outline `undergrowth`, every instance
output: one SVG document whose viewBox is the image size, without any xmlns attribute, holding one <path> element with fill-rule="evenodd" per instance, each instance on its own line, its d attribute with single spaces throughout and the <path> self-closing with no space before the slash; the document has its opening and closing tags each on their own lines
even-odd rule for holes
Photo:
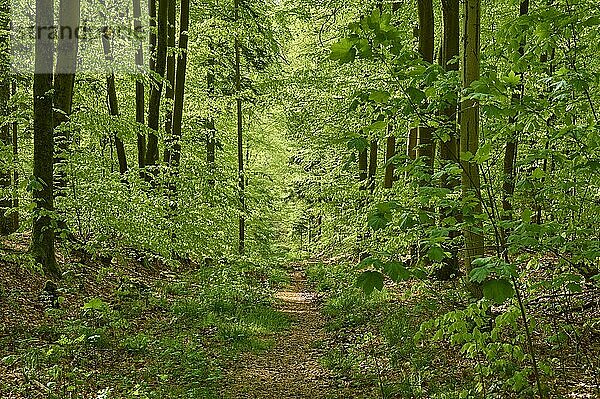
<svg viewBox="0 0 600 399">
<path fill-rule="evenodd" d="M 270 336 L 289 327 L 288 317 L 272 308 L 272 291 L 287 281 L 287 273 L 278 267 L 261 262 L 231 261 L 226 266 L 219 264 L 190 265 L 177 268 L 160 264 L 151 269 L 136 263 L 118 264 L 108 265 L 71 263 L 57 294 L 58 309 L 36 298 L 45 282 L 40 275 L 17 264 L 6 263 L 5 273 L 14 280 L 5 282 L 2 294 L 3 325 L 0 329 L 0 397 L 61 399 L 68 398 L 145 398 L 149 399 L 188 398 L 219 398 L 219 383 L 223 370 L 243 352 L 264 350 L 273 345 Z"/>
</svg>

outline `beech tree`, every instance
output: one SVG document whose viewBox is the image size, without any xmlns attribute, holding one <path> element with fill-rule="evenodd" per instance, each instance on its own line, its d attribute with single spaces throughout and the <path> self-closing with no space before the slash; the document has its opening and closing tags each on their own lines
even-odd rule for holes
<svg viewBox="0 0 600 399">
<path fill-rule="evenodd" d="M 146 136 L 143 131 L 143 127 L 145 123 L 145 90 L 144 83 L 141 77 L 141 70 L 144 64 L 144 55 L 142 42 L 138 37 L 142 32 L 141 15 L 142 17 L 140 0 L 133 0 L 133 13 L 135 38 L 137 42 L 136 46 L 135 63 L 137 68 L 136 75 L 136 89 L 135 102 L 137 129 L 137 151 L 138 165 L 141 174 L 145 166 Z M 149 7 L 152 5 L 154 0 L 149 0 Z M 149 37 L 154 39 L 152 32 Z"/>
<path fill-rule="evenodd" d="M 4 119 L 0 128 L 0 150 L 4 153 L 12 153 L 12 148 L 14 147 L 11 126 L 9 122 L 10 112 L 9 104 L 11 92 L 10 61 L 10 53 L 7 51 L 10 47 L 10 1 L 6 0 L 0 1 L 0 117 Z M 17 220 L 13 214 L 16 210 L 12 210 L 13 204 L 13 198 L 11 186 L 11 172 L 13 168 L 13 161 L 0 166 L 2 169 L 0 173 L 0 190 L 2 190 L 0 196 L 0 234 L 4 235 L 12 233 L 18 228 Z"/>
<path fill-rule="evenodd" d="M 461 103 L 460 136 L 460 151 L 462 163 L 462 178 L 463 200 L 471 218 L 482 213 L 481 192 L 479 165 L 468 157 L 476 154 L 479 148 L 479 109 L 477 101 L 466 97 Z M 481 22 L 480 9 L 480 0 L 466 0 L 465 5 L 463 52 L 463 63 L 462 80 L 464 89 L 469 89 L 470 85 L 480 77 L 480 26 Z M 480 222 L 474 222 L 467 224 L 464 230 L 465 244 L 464 256 L 465 270 L 468 274 L 472 268 L 472 262 L 477 259 L 483 257 L 484 251 L 484 240 Z M 478 289 L 474 287 L 476 295 L 480 295 Z"/>
<path fill-rule="evenodd" d="M 179 49 L 176 65 L 177 65 L 175 81 L 175 87 L 173 109 L 173 123 L 172 127 L 173 137 L 173 153 L 171 157 L 171 165 L 176 169 L 180 166 L 181 154 L 182 125 L 185 93 L 185 87 L 187 68 L 189 32 L 189 9 L 190 5 L 189 0 L 181 0 L 180 23 L 180 32 L 178 45 Z"/>
<path fill-rule="evenodd" d="M 33 90 L 34 102 L 34 140 L 33 181 L 31 185 L 35 207 L 34 211 L 31 250 L 35 259 L 43 268 L 46 273 L 56 277 L 61 276 L 55 257 L 55 229 L 56 223 L 54 213 L 54 185 L 53 180 L 54 162 L 53 81 L 54 53 L 54 44 L 52 28 L 54 24 L 54 7 L 53 0 L 36 0 L 36 30 L 38 34 L 35 41 L 35 69 Z"/>
<path fill-rule="evenodd" d="M 239 240 L 238 245 L 239 253 L 243 254 L 245 250 L 245 224 L 246 220 L 245 213 L 245 192 L 246 178 L 244 172 L 244 148 L 243 125 L 243 117 L 241 83 L 241 46 L 239 36 L 239 26 L 236 26 L 234 42 L 235 54 L 235 84 L 236 100 L 237 122 L 237 148 L 238 170 L 238 184 L 240 208 L 239 225 Z M 234 20 L 238 23 L 240 5 L 239 0 L 234 0 Z"/>
<path fill-rule="evenodd" d="M 151 92 L 148 107 L 148 124 L 149 132 L 146 151 L 145 162 L 145 167 L 155 167 L 158 159 L 159 150 L 158 147 L 159 142 L 158 135 L 160 116 L 162 92 L 166 70 L 167 56 L 168 30 L 168 21 L 169 1 L 176 1 L 174 0 L 159 0 L 158 4 L 157 21 L 157 42 L 155 55 L 155 59 L 151 58 L 151 64 L 155 68 L 151 68 L 155 74 L 152 80 Z M 151 4 L 155 2 L 152 0 Z"/>
<path fill-rule="evenodd" d="M 63 195 L 67 187 L 65 167 L 70 142 L 72 138 L 65 126 L 59 127 L 69 120 L 72 110 L 78 49 L 78 39 L 80 24 L 80 0 L 61 0 L 59 4 L 59 19 L 58 36 L 54 85 L 55 92 L 54 101 L 54 119 L 56 154 L 55 159 L 56 170 L 54 183 L 57 195 Z"/>
</svg>

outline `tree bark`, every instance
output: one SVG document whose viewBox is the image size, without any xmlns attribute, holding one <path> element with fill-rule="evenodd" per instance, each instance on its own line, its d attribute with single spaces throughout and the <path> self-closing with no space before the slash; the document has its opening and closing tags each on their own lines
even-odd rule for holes
<svg viewBox="0 0 600 399">
<path fill-rule="evenodd" d="M 189 0 L 181 0 L 179 49 L 175 82 L 175 89 L 173 111 L 173 123 L 172 127 L 173 133 L 173 151 L 171 163 L 175 170 L 179 167 L 181 156 L 181 145 L 182 123 L 184 101 L 188 47 L 189 11 Z"/>
<path fill-rule="evenodd" d="M 107 83 L 107 102 L 109 115 L 115 117 L 119 116 L 118 100 L 115 82 L 115 75 L 111 65 L 113 61 L 113 57 L 109 27 L 107 26 L 103 28 L 102 39 L 103 49 L 105 58 L 110 69 L 106 79 Z M 119 166 L 120 175 L 124 177 L 127 172 L 128 168 L 124 144 L 120 137 L 118 136 L 118 132 L 114 132 L 113 135 Z"/>
<path fill-rule="evenodd" d="M 433 63 L 434 57 L 434 21 L 433 4 L 432 0 L 418 0 L 419 30 L 419 46 L 418 50 L 425 62 Z M 429 175 L 433 172 L 434 153 L 435 148 L 433 140 L 432 129 L 429 127 L 420 125 L 417 131 L 417 158 L 425 158 Z"/>
<path fill-rule="evenodd" d="M 164 163 L 170 166 L 171 162 L 173 140 L 172 133 L 173 111 L 173 107 L 175 88 L 176 58 L 175 59 L 176 29 L 176 0 L 169 0 L 168 19 L 168 34 L 167 47 L 166 88 L 165 97 L 168 104 L 165 122 L 165 135 L 167 142 L 165 146 L 164 157 Z"/>
<path fill-rule="evenodd" d="M 138 166 L 141 172 L 145 166 L 146 136 L 142 129 L 145 123 L 145 92 L 143 80 L 140 77 L 144 63 L 143 48 L 142 41 L 140 40 L 137 46 L 135 58 L 135 61 L 137 69 L 136 88 L 136 121 L 138 125 L 137 138 Z M 133 6 L 134 28 L 136 35 L 141 34 L 142 32 L 141 17 L 141 7 L 140 0 L 133 0 Z M 153 0 L 149 0 L 151 4 Z"/>
<path fill-rule="evenodd" d="M 388 189 L 393 187 L 394 177 L 394 173 L 395 167 L 393 163 L 391 163 L 391 159 L 396 155 L 396 141 L 395 137 L 390 133 L 387 138 L 386 147 L 386 157 L 385 159 L 386 163 L 384 183 L 384 188 L 388 188 Z"/>
<path fill-rule="evenodd" d="M 372 194 L 374 192 L 376 185 L 376 179 L 375 179 L 377 171 L 378 151 L 378 139 L 374 139 L 370 141 L 369 160 L 368 183 L 369 190 Z"/>
<path fill-rule="evenodd" d="M 36 182 L 33 192 L 34 208 L 31 251 L 36 261 L 41 264 L 45 273 L 58 278 L 60 273 L 55 256 L 54 204 L 53 187 L 54 154 L 53 125 L 53 81 L 54 47 L 53 34 L 49 33 L 54 23 L 54 7 L 53 0 L 36 0 L 36 32 L 40 32 L 35 41 L 34 107 L 34 161 L 33 174 Z"/>
<path fill-rule="evenodd" d="M 239 240 L 238 245 L 239 253 L 243 254 L 245 251 L 245 189 L 244 162 L 243 143 L 243 116 L 241 92 L 241 48 L 238 30 L 235 33 L 235 79 L 237 114 L 237 138 L 238 160 L 238 184 L 240 205 L 239 228 Z M 240 5 L 239 0 L 234 0 L 235 21 L 239 22 L 239 9 Z M 236 26 L 236 30 L 240 27 Z"/>
<path fill-rule="evenodd" d="M 518 149 L 518 135 L 516 131 L 517 116 L 509 118 L 509 125 L 513 127 L 509 135 L 505 150 L 503 165 L 503 190 L 502 205 L 503 213 L 502 218 L 505 220 L 511 220 L 513 211 L 512 199 L 515 189 L 516 169 L 516 165 Z M 519 104 L 522 98 L 523 84 L 521 83 L 516 88 L 511 100 L 513 105 Z M 529 10 L 529 0 L 525 0 L 520 3 L 520 10 L 519 15 L 524 16 L 528 14 Z M 518 51 L 522 57 L 524 54 L 524 43 L 521 43 Z M 505 228 L 503 231 L 503 241 L 505 241 L 508 232 Z M 519 77 L 523 78 L 523 73 L 519 73 Z"/>
<path fill-rule="evenodd" d="M 151 166 L 155 166 L 158 159 L 158 134 L 160 118 L 160 110 L 163 82 L 166 71 L 167 41 L 167 22 L 168 16 L 169 0 L 159 0 L 157 28 L 158 26 L 158 33 L 155 67 L 155 76 L 153 79 L 153 83 L 149 102 L 148 121 L 149 132 L 146 152 L 145 163 L 146 167 Z"/>
<path fill-rule="evenodd" d="M 463 49 L 463 88 L 467 88 L 480 77 L 480 0 L 465 0 L 465 11 Z M 461 127 L 460 146 L 461 154 L 467 153 L 476 154 L 479 147 L 479 108 L 477 102 L 466 98 L 461 105 Z M 463 200 L 473 199 L 474 206 L 466 217 L 470 218 L 482 212 L 482 207 L 480 193 L 480 178 L 478 164 L 467 161 L 462 161 L 462 180 Z M 484 238 L 481 232 L 481 222 L 473 222 L 470 226 L 466 225 L 464 229 L 465 245 L 464 260 L 466 275 L 472 270 L 472 262 L 476 259 L 482 257 L 484 253 Z M 479 287 L 471 286 L 473 294 L 478 297 L 482 295 Z"/>
<path fill-rule="evenodd" d="M 13 211 L 11 215 L 12 217 L 12 224 L 14 231 L 18 230 L 20 224 L 19 211 L 18 213 L 19 205 L 19 184 L 18 161 L 18 122 L 14 121 L 12 124 L 12 139 L 13 161 L 13 166 L 12 189 L 13 193 L 12 198 L 12 205 Z M 17 91 L 17 86 L 16 81 L 12 81 L 12 96 L 16 95 Z"/>
<path fill-rule="evenodd" d="M 460 42 L 459 35 L 460 31 L 459 20 L 460 13 L 458 0 L 442 0 L 443 36 L 440 58 L 440 65 L 447 71 L 456 71 L 459 67 L 458 59 Z M 457 134 L 457 100 L 455 99 L 448 104 L 442 112 L 446 119 L 444 130 L 449 136 L 448 140 L 440 142 L 440 156 L 442 167 L 453 164 L 457 164 L 460 160 L 459 153 L 459 142 Z M 450 258 L 445 259 L 442 267 L 436 271 L 436 277 L 441 280 L 447 280 L 459 274 L 458 246 L 452 243 L 445 250 L 451 254 Z M 459 180 L 444 173 L 441 177 L 441 187 L 454 191 L 460 184 Z M 454 216 L 458 221 L 461 217 L 454 209 L 442 208 L 440 212 L 442 218 Z M 449 239 L 454 239 L 460 235 L 459 231 L 452 229 L 449 233 Z M 456 92 L 456 98 L 460 95 Z"/>
<path fill-rule="evenodd" d="M 368 177 L 368 152 L 367 148 L 362 149 L 364 150 L 359 151 L 358 157 L 359 175 L 359 180 L 361 183 L 360 190 L 366 190 L 368 185 L 367 181 Z"/>
<path fill-rule="evenodd" d="M 2 151 L 8 150 L 12 145 L 11 125 L 8 119 L 10 115 L 9 103 L 11 91 L 10 62 L 10 27 L 11 23 L 10 18 L 10 0 L 0 0 L 0 47 L 3 51 L 0 51 L 0 117 L 6 118 L 5 122 L 0 127 L 0 146 Z M 19 227 L 14 225 L 14 218 L 12 214 L 13 199 L 11 197 L 11 169 L 5 166 L 7 170 L 0 173 L 0 189 L 6 194 L 1 194 L 0 199 L 0 235 L 6 235 L 13 233 Z M 15 165 L 12 161 L 9 165 Z"/>
<path fill-rule="evenodd" d="M 215 168 L 216 146 L 216 137 L 215 120 L 213 115 L 209 115 L 206 122 L 206 140 L 207 160 L 207 164 L 209 177 L 208 182 L 209 186 L 213 187 L 215 183 Z M 207 91 L 209 102 L 212 102 L 215 90 L 215 72 L 214 46 L 211 41 L 209 45 L 209 50 L 210 54 L 208 63 L 207 80 Z"/>
<path fill-rule="evenodd" d="M 80 0 L 61 0 L 59 8 L 59 27 L 55 75 L 54 82 L 55 93 L 54 100 L 54 128 L 68 121 L 71 114 L 78 52 L 78 32 L 80 24 Z M 57 149 L 55 156 L 55 191 L 55 195 L 64 195 L 67 188 L 66 174 L 64 168 L 71 138 L 68 131 L 63 129 L 55 131 L 55 142 Z"/>
</svg>

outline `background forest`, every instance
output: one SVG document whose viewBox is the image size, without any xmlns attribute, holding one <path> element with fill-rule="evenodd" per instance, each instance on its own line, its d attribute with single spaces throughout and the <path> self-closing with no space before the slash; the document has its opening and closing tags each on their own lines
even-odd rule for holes
<svg viewBox="0 0 600 399">
<path fill-rule="evenodd" d="M 81 1 L 77 0 L 0 0 L 0 398 L 211 398 L 215 397 L 432 398 L 600 398 L 600 232 L 597 219 L 600 214 L 600 12 L 595 1 L 544 0 L 290 1 L 221 0 L 193 2 L 186 0 Z M 240 364 L 269 355 L 298 330 L 307 331 L 306 345 L 290 357 L 315 356 L 316 375 L 307 386 L 241 394 L 232 382 Z M 319 326 L 282 307 L 282 294 L 291 286 L 302 292 L 325 323 Z M 36 27 L 55 27 L 56 35 L 35 35 Z M 60 34 L 72 27 L 81 27 L 82 36 Z M 255 384 L 242 375 L 245 389 Z"/>
</svg>

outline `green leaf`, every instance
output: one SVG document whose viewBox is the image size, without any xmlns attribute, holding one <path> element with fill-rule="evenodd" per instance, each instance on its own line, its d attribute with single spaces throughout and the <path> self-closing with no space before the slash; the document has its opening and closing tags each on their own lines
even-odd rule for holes
<svg viewBox="0 0 600 399">
<path fill-rule="evenodd" d="M 365 271 L 357 278 L 356 285 L 359 288 L 363 290 L 366 295 L 371 295 L 375 288 L 380 291 L 383 289 L 383 283 L 384 277 L 382 273 L 375 271 Z"/>
<path fill-rule="evenodd" d="M 349 150 L 355 149 L 360 152 L 364 151 L 369 145 L 369 143 L 365 138 L 359 137 L 355 137 L 348 141 L 348 142 L 347 146 Z"/>
<path fill-rule="evenodd" d="M 532 214 L 533 216 L 533 211 L 529 209 L 525 209 L 522 213 L 522 217 L 521 217 L 524 223 L 528 224 L 531 222 Z"/>
<path fill-rule="evenodd" d="M 520 76 L 516 74 L 515 73 L 514 71 L 510 71 L 508 75 L 501 78 L 503 82 L 510 86 L 517 86 L 520 82 Z"/>
<path fill-rule="evenodd" d="M 461 161 L 470 162 L 473 158 L 474 157 L 472 153 L 469 151 L 465 151 L 467 152 L 462 152 L 460 153 L 460 157 Z"/>
<path fill-rule="evenodd" d="M 411 276 L 411 272 L 405 267 L 403 263 L 394 261 L 384 264 L 384 270 L 386 274 L 392 281 L 396 282 L 408 280 Z"/>
<path fill-rule="evenodd" d="M 545 177 L 545 173 L 541 168 L 537 167 L 532 173 L 532 177 L 535 179 L 542 179 Z"/>
<path fill-rule="evenodd" d="M 492 148 L 491 143 L 488 142 L 479 148 L 473 159 L 473 161 L 479 164 L 483 164 L 484 163 L 491 158 L 491 152 Z"/>
<path fill-rule="evenodd" d="M 369 42 L 367 39 L 360 39 L 356 45 L 356 47 L 358 50 L 360 57 L 364 59 L 372 59 L 373 57 L 373 52 Z"/>
<path fill-rule="evenodd" d="M 600 16 L 593 16 L 589 18 L 583 23 L 584 26 L 589 27 L 593 26 L 600 25 Z"/>
<path fill-rule="evenodd" d="M 387 122 L 385 121 L 377 121 L 372 124 L 364 129 L 366 133 L 367 132 L 375 132 L 385 130 L 387 126 Z"/>
<path fill-rule="evenodd" d="M 490 271 L 487 267 L 483 266 L 484 267 L 477 267 L 471 270 L 470 274 L 469 272 L 469 277 L 470 281 L 474 282 L 479 283 L 483 282 L 489 275 Z"/>
<path fill-rule="evenodd" d="M 416 220 L 414 216 L 408 213 L 405 213 L 401 216 L 400 221 L 400 226 L 399 224 L 400 229 L 404 230 L 408 230 L 418 225 L 418 221 Z"/>
<path fill-rule="evenodd" d="M 482 287 L 484 296 L 487 299 L 495 301 L 498 305 L 504 303 L 507 299 L 511 298 L 516 294 L 512 285 L 508 280 L 504 279 L 494 279 L 492 280 L 488 280 L 484 282 Z"/>
<path fill-rule="evenodd" d="M 446 254 L 441 247 L 437 246 L 433 246 L 428 250 L 427 255 L 429 259 L 435 262 L 440 262 L 444 259 L 446 258 Z"/>
<path fill-rule="evenodd" d="M 339 41 L 331 46 L 331 52 L 329 58 L 334 61 L 338 60 L 341 64 L 348 63 L 354 61 L 356 54 L 356 50 L 353 46 L 356 44 L 356 40 L 347 38 L 344 38 Z"/>
<path fill-rule="evenodd" d="M 370 213 L 367 220 L 368 225 L 374 230 L 379 230 L 385 228 L 391 220 L 392 217 L 390 212 L 373 211 L 375 212 Z"/>
<path fill-rule="evenodd" d="M 106 309 L 108 305 L 103 301 L 99 298 L 94 298 L 84 304 L 83 307 L 84 310 L 102 310 Z"/>
<path fill-rule="evenodd" d="M 414 87 L 410 87 L 406 89 L 406 91 L 411 101 L 415 104 L 419 104 L 424 101 L 427 97 L 425 93 L 422 91 Z"/>
<path fill-rule="evenodd" d="M 389 99 L 390 97 L 390 93 L 386 91 L 375 90 L 370 93 L 369 100 L 375 101 L 377 103 L 381 104 L 386 103 Z"/>
<path fill-rule="evenodd" d="M 581 284 L 574 282 L 569 282 L 568 284 L 567 282 L 566 288 L 572 293 L 580 293 L 583 291 L 582 288 Z"/>
</svg>

